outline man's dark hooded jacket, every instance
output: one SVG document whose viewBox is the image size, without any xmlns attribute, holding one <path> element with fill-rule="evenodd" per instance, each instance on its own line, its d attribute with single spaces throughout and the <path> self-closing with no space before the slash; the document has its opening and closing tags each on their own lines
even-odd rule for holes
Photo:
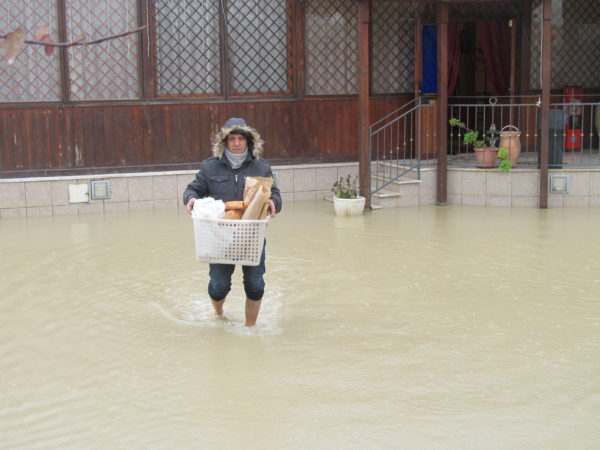
<svg viewBox="0 0 600 450">
<path fill-rule="evenodd" d="M 183 194 L 183 201 L 186 205 L 191 198 L 202 198 L 208 196 L 224 202 L 243 199 L 245 180 L 246 176 L 273 177 L 270 165 L 262 159 L 263 142 L 256 130 L 242 123 L 222 128 L 215 138 L 212 149 L 214 156 L 204 161 L 193 182 L 189 184 Z M 245 135 L 248 142 L 248 150 L 246 159 L 238 169 L 233 169 L 225 153 L 227 137 L 232 131 Z M 276 208 L 276 212 L 280 212 L 282 205 L 282 201 L 279 189 L 274 184 L 271 189 L 271 196 Z"/>
</svg>

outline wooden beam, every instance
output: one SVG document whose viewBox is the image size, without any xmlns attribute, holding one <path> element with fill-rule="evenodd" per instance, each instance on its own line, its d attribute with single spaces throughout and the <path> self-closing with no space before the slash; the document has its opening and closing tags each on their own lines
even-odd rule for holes
<svg viewBox="0 0 600 450">
<path fill-rule="evenodd" d="M 415 98 L 421 96 L 422 70 L 423 63 L 422 59 L 422 23 L 420 18 L 416 18 L 415 23 L 415 71 L 414 90 L 414 94 Z"/>
<path fill-rule="evenodd" d="M 437 110 L 438 123 L 437 138 L 437 157 L 438 161 L 437 170 L 437 203 L 443 205 L 447 203 L 447 156 L 448 140 L 447 135 L 448 131 L 448 50 L 447 46 L 448 34 L 449 8 L 447 3 L 439 3 L 436 11 L 438 36 L 437 35 L 438 49 L 438 87 Z"/>
<path fill-rule="evenodd" d="M 221 95 L 226 99 L 230 97 L 231 83 L 229 76 L 229 62 L 228 40 L 226 14 L 225 8 L 221 2 L 221 8 L 219 8 L 219 25 L 220 47 L 220 59 L 221 79 L 220 77 L 221 85 Z"/>
<path fill-rule="evenodd" d="M 370 12 L 369 10 L 370 0 L 359 0 L 358 7 L 358 28 L 359 50 L 359 161 L 359 172 L 360 194 L 366 197 L 366 208 L 371 208 L 370 189 L 370 185 L 369 136 L 370 115 L 369 113 L 370 103 L 369 99 L 370 81 L 369 40 L 369 30 Z"/>
<path fill-rule="evenodd" d="M 70 92 L 69 63 L 68 65 L 68 48 L 59 48 L 60 65 L 61 87 L 61 100 L 64 102 L 69 102 L 71 97 Z M 68 41 L 66 19 L 66 7 L 65 0 L 58 0 L 57 5 L 58 39 L 62 42 Z"/>
<path fill-rule="evenodd" d="M 542 62 L 541 73 L 542 77 L 541 82 L 542 86 L 540 119 L 541 123 L 540 156 L 540 177 L 539 208 L 544 209 L 548 207 L 548 181 L 549 173 L 548 169 L 549 157 L 549 125 L 551 93 L 551 44 L 552 22 L 552 10 L 551 8 L 552 0 L 544 0 L 543 7 L 543 20 L 542 27 L 543 31 L 542 46 Z"/>
<path fill-rule="evenodd" d="M 305 29 L 305 12 L 306 4 L 295 2 L 294 18 L 295 38 L 294 61 L 294 91 L 297 99 L 303 99 L 305 90 L 305 79 L 304 75 L 305 71 L 305 51 L 304 38 L 306 30 Z"/>
<path fill-rule="evenodd" d="M 150 45 L 150 32 L 156 29 L 155 24 L 155 20 L 153 20 L 152 28 L 150 28 L 150 0 L 138 0 L 138 21 L 137 26 L 147 25 L 149 28 L 139 35 L 138 46 L 139 57 L 138 55 L 139 66 L 138 70 L 140 87 L 140 100 L 144 101 L 155 96 L 154 87 L 156 84 L 154 81 L 154 75 L 152 69 L 155 63 L 154 58 L 152 58 L 149 51 Z"/>
<path fill-rule="evenodd" d="M 516 77 L 517 55 L 517 22 L 516 18 L 512 18 L 509 23 L 511 35 L 510 65 L 509 88 L 509 94 L 511 97 L 511 103 L 515 101 L 513 96 L 516 94 Z"/>
</svg>

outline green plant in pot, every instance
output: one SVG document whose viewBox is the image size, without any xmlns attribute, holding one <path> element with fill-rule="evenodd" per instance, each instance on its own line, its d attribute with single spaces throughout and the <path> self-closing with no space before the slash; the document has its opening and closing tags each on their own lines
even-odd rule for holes
<svg viewBox="0 0 600 450">
<path fill-rule="evenodd" d="M 483 168 L 495 167 L 495 162 L 498 158 L 498 154 L 499 150 L 495 147 L 495 142 L 497 138 L 497 133 L 494 124 L 492 124 L 489 131 L 488 130 L 490 146 L 485 146 L 485 137 L 481 139 L 479 137 L 479 132 L 468 128 L 465 123 L 455 118 L 451 118 L 449 121 L 449 125 L 458 127 L 464 130 L 463 141 L 464 145 L 472 145 L 475 151 L 477 166 Z"/>
<path fill-rule="evenodd" d="M 497 155 L 500 160 L 499 166 L 500 170 L 504 172 L 508 172 L 511 170 L 512 166 L 512 162 L 510 159 L 509 151 L 506 148 L 502 147 L 498 150 L 498 155 Z"/>
<path fill-rule="evenodd" d="M 333 194 L 334 192 L 334 197 L 346 199 L 352 199 L 358 197 L 358 175 L 352 179 L 350 173 L 345 177 L 340 177 L 338 181 L 334 182 L 332 189 Z"/>
<path fill-rule="evenodd" d="M 337 216 L 349 216 L 360 215 L 364 212 L 365 198 L 359 195 L 358 176 L 352 178 L 350 174 L 345 177 L 340 177 L 332 186 L 334 209 Z"/>
</svg>

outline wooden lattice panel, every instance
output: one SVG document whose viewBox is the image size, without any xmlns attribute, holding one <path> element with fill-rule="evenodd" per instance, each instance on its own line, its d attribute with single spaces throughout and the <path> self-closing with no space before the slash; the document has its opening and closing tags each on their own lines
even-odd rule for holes
<svg viewBox="0 0 600 450">
<path fill-rule="evenodd" d="M 218 94 L 221 90 L 219 15 L 219 0 L 193 0 L 189 1 L 173 0 L 158 0 L 155 6 L 156 38 L 156 56 L 157 88 L 158 94 L 163 96 L 168 95 Z"/>
<path fill-rule="evenodd" d="M 139 33 L 94 45 L 82 47 L 70 47 L 69 52 L 69 72 L 72 100 L 91 100 L 130 99 L 139 97 L 138 64 L 138 45 Z M 68 41 L 94 39 L 120 33 L 137 28 L 137 0 L 122 0 L 118 2 L 107 0 L 73 0 L 66 3 L 66 20 Z"/>
<path fill-rule="evenodd" d="M 462 3 L 450 4 L 449 15 L 451 20 L 459 20 L 463 19 L 472 20 L 490 20 L 494 19 L 518 17 L 519 15 L 519 5 L 515 3 L 500 1 L 495 2 L 484 2 Z"/>
<path fill-rule="evenodd" d="M 0 102 L 56 101 L 61 99 L 60 82 L 60 63 L 57 50 L 50 56 L 46 55 L 42 46 L 27 45 L 21 54 L 20 53 L 12 65 L 8 65 L 3 59 L 0 63 Z M 27 39 L 33 39 L 33 34 L 37 26 L 50 26 L 50 33 L 56 40 L 57 32 L 57 24 L 56 9 L 54 3 L 47 0 L 10 0 L 0 3 L 0 32 L 6 33 L 20 27 L 25 28 L 27 35 Z"/>
<path fill-rule="evenodd" d="M 542 0 L 532 0 L 531 21 L 531 28 L 530 32 L 531 36 L 530 45 L 530 86 L 534 89 L 541 89 L 541 41 L 543 9 L 542 8 Z"/>
<path fill-rule="evenodd" d="M 551 85 L 552 89 L 560 89 L 565 86 L 576 85 L 586 88 L 598 88 L 598 74 L 600 70 L 600 19 L 600 2 L 596 0 L 571 0 L 567 3 L 553 2 L 552 21 L 552 62 Z M 542 19 L 543 15 L 542 0 L 534 0 L 532 4 L 530 77 L 531 87 L 537 89 L 541 88 L 540 76 L 541 60 Z"/>
<path fill-rule="evenodd" d="M 417 4 L 391 1 L 373 2 L 372 9 L 372 92 L 377 94 L 396 93 L 409 93 L 414 91 L 415 37 L 415 19 L 423 7 Z"/>
<path fill-rule="evenodd" d="M 575 85 L 587 88 L 599 88 L 600 81 L 600 0 L 571 0 L 562 4 L 562 8 L 553 8 L 552 59 L 552 87 L 557 89 L 569 85 Z"/>
<path fill-rule="evenodd" d="M 289 69 L 291 58 L 291 52 L 288 39 L 289 18 L 287 1 L 277 0 L 240 0 L 228 2 L 226 21 L 228 41 L 229 70 L 231 81 L 231 86 L 234 93 L 247 93 L 288 92 L 290 83 Z"/>
<path fill-rule="evenodd" d="M 354 94 L 358 92 L 358 51 L 357 2 L 353 0 L 322 0 L 318 1 L 309 1 L 306 6 L 306 94 L 313 95 Z"/>
</svg>

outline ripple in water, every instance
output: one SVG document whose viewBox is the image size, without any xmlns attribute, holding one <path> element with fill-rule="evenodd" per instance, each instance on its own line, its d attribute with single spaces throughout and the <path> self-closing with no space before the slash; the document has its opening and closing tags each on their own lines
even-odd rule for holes
<svg viewBox="0 0 600 450">
<path fill-rule="evenodd" d="M 281 334 L 283 330 L 281 323 L 282 319 L 282 304 L 283 292 L 270 292 L 266 293 L 262 303 L 258 321 L 255 327 L 249 328 L 244 325 L 245 295 L 233 292 L 239 286 L 234 286 L 225 303 L 224 310 L 224 318 L 216 317 L 210 300 L 206 292 L 202 292 L 197 288 L 197 284 L 190 285 L 188 280 L 173 280 L 169 285 L 165 286 L 163 294 L 153 303 L 163 316 L 172 321 L 184 325 L 205 328 L 221 328 L 226 331 L 240 336 L 268 336 Z"/>
</svg>

